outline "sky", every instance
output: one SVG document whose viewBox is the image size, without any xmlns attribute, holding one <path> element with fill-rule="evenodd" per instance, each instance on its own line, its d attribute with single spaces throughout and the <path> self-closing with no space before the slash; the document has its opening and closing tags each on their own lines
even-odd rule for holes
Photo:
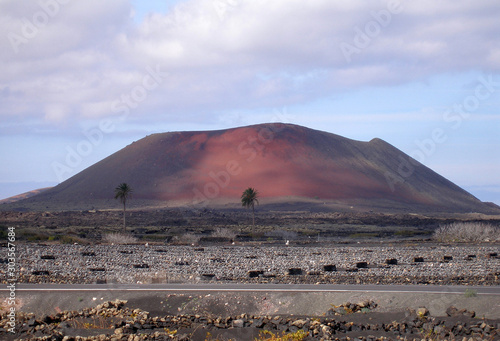
<svg viewBox="0 0 500 341">
<path fill-rule="evenodd" d="M 160 132 L 221 129 L 267 122 L 293 123 L 363 141 L 377 137 L 385 140 L 484 201 L 500 202 L 500 1 L 428 0 L 417 1 L 349 0 L 187 0 L 183 1 L 95 0 L 0 0 L 0 198 L 59 183 L 133 142 L 151 134 Z"/>
</svg>

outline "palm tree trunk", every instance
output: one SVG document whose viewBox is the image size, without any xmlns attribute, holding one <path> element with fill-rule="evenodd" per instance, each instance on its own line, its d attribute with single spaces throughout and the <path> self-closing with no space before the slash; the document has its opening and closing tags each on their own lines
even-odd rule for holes
<svg viewBox="0 0 500 341">
<path fill-rule="evenodd" d="M 124 201 L 123 206 L 123 229 L 125 233 L 126 231 L 126 213 L 125 215 L 126 209 L 126 205 Z"/>
<path fill-rule="evenodd" d="M 252 205 L 253 220 L 253 226 L 255 226 L 255 216 L 254 205 Z"/>
</svg>

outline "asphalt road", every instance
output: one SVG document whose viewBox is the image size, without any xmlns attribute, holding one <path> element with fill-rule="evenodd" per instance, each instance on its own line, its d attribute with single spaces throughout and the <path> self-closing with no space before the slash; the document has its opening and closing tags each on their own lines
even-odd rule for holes
<svg viewBox="0 0 500 341">
<path fill-rule="evenodd" d="M 92 285 L 66 284 L 16 284 L 16 291 L 25 292 L 43 292 L 74 291 L 78 292 L 93 291 L 113 291 L 166 292 L 342 292 L 393 293 L 409 293 L 464 294 L 467 290 L 472 291 L 478 295 L 485 295 L 500 296 L 500 286 L 448 286 L 426 285 L 324 285 L 302 284 L 208 284 L 96 284 Z M 0 287 L 0 291 L 10 291 L 5 284 Z"/>
<path fill-rule="evenodd" d="M 111 284 L 89 285 L 53 284 L 21 284 L 16 285 L 14 293 L 9 291 L 6 284 L 0 285 L 0 300 L 14 294 L 19 307 L 19 311 L 31 312 L 41 315 L 67 310 L 79 310 L 117 299 L 127 300 L 130 307 L 143 309 L 156 316 L 184 313 L 190 314 L 203 311 L 217 315 L 235 316 L 244 313 L 255 315 L 293 314 L 298 315 L 319 316 L 325 313 L 332 305 L 338 305 L 344 302 L 355 302 L 374 299 L 378 304 L 377 312 L 403 311 L 408 308 L 427 307 L 433 316 L 445 316 L 447 308 L 453 305 L 459 309 L 475 310 L 477 316 L 500 319 L 500 286 L 447 286 L 425 285 L 372 285 L 248 284 L 231 283 L 167 284 Z M 471 291 L 471 295 L 467 295 L 467 290 Z"/>
</svg>

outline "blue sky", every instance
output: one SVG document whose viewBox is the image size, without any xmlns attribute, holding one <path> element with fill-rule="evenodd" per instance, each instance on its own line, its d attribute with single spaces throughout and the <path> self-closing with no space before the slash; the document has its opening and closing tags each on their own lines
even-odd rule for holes
<svg viewBox="0 0 500 341">
<path fill-rule="evenodd" d="M 187 1 L 91 0 L 84 2 L 55 0 L 37 1 L 2 0 L 0 4 L 0 130 L 0 198 L 60 182 L 136 140 L 152 133 L 171 131 L 220 129 L 250 124 L 279 121 L 298 124 L 364 141 L 379 137 L 412 156 L 484 201 L 500 202 L 500 28 L 498 24 L 500 5 L 497 1 L 407 1 L 261 0 L 195 0 Z"/>
</svg>

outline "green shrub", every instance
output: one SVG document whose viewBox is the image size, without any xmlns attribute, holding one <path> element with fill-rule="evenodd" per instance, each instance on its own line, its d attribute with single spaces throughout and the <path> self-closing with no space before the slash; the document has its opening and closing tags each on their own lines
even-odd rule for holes
<svg viewBox="0 0 500 341">
<path fill-rule="evenodd" d="M 465 297 L 469 298 L 473 297 L 477 297 L 477 291 L 472 289 L 466 289 L 465 293 Z"/>
<path fill-rule="evenodd" d="M 415 231 L 407 230 L 399 230 L 394 233 L 394 235 L 399 236 L 406 237 L 410 237 L 415 235 L 419 232 Z"/>
<path fill-rule="evenodd" d="M 8 227 L 3 225 L 0 225 L 0 240 L 6 240 L 8 236 Z"/>
<path fill-rule="evenodd" d="M 78 238 L 67 235 L 62 235 L 64 236 L 60 236 L 58 240 L 63 244 L 70 244 L 79 243 L 82 241 Z"/>
<path fill-rule="evenodd" d="M 48 240 L 48 236 L 37 234 L 26 232 L 21 235 L 29 241 L 32 242 L 46 241 Z"/>
<path fill-rule="evenodd" d="M 349 237 L 355 239 L 370 238 L 374 238 L 379 237 L 379 234 L 375 232 L 366 232 L 362 233 L 354 233 L 349 235 Z"/>
<path fill-rule="evenodd" d="M 265 330 L 260 333 L 258 338 L 254 339 L 257 341 L 266 341 L 264 340 L 273 341 L 301 341 L 307 336 L 306 332 L 302 330 L 298 330 L 297 332 L 285 334 L 287 333 L 283 332 L 282 332 L 280 336 L 277 332 L 277 335 L 272 332 L 267 330 Z"/>
</svg>

